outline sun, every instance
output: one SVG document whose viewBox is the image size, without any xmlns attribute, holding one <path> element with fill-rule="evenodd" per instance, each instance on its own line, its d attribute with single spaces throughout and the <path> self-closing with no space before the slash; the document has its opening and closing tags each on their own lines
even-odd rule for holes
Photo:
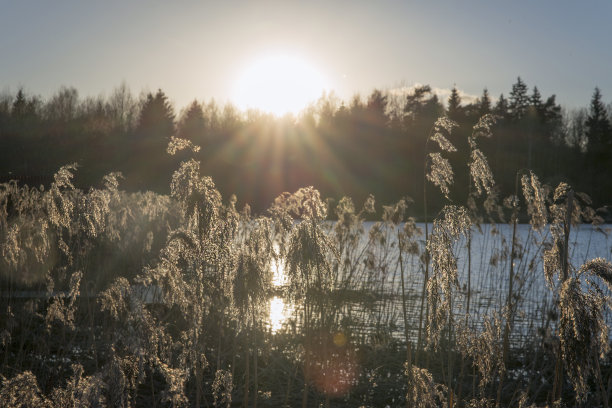
<svg viewBox="0 0 612 408">
<path fill-rule="evenodd" d="M 282 116 L 287 113 L 298 113 L 321 96 L 328 88 L 328 82 L 324 75 L 313 65 L 298 56 L 285 54 L 262 56 L 246 67 L 235 83 L 233 95 L 234 102 L 242 109 L 256 109 Z"/>
</svg>

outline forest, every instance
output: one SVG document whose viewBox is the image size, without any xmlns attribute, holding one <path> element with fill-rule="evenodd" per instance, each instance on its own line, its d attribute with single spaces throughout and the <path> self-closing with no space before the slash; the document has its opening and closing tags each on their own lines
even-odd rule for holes
<svg viewBox="0 0 612 408">
<path fill-rule="evenodd" d="M 312 185 L 325 196 L 337 200 L 346 195 L 362 201 L 371 193 L 384 203 L 395 202 L 405 196 L 415 199 L 415 213 L 422 217 L 421 203 L 426 137 L 436 119 L 444 114 L 461 125 L 451 141 L 458 147 L 448 160 L 455 164 L 467 160 L 467 133 L 482 115 L 490 113 L 498 117 L 492 138 L 482 142 L 482 152 L 490 158 L 500 194 L 509 194 L 513 189 L 515 172 L 520 169 L 532 169 L 547 183 L 555 185 L 562 180 L 589 194 L 599 207 L 612 202 L 612 182 L 608 176 L 612 149 L 611 112 L 599 90 L 595 89 L 591 102 L 583 109 L 563 110 L 554 96 L 543 97 L 535 85 L 531 90 L 519 76 L 507 96 L 501 95 L 494 100 L 485 88 L 479 99 L 469 104 L 463 102 L 455 87 L 447 101 L 440 101 L 429 86 L 417 86 L 409 92 L 374 91 L 366 97 L 355 96 L 351 101 L 342 101 L 333 95 L 325 95 L 299 114 L 279 118 L 259 111 L 242 112 L 229 103 L 221 106 L 213 101 L 195 101 L 177 113 L 163 90 L 134 96 L 124 83 L 107 96 L 80 98 L 77 89 L 64 87 L 46 101 L 20 90 L 14 95 L 6 93 L 0 96 L 0 181 L 38 179 L 36 183 L 48 185 L 59 167 L 68 163 L 78 163 L 77 185 L 88 189 L 110 171 L 120 171 L 125 177 L 122 187 L 129 191 L 151 191 L 168 194 L 172 170 L 181 159 L 170 159 L 164 150 L 172 135 L 189 140 L 202 148 L 195 157 L 201 162 L 203 173 L 213 177 L 223 195 L 236 194 L 241 205 L 247 203 L 257 212 L 265 210 L 280 193 Z M 453 199 L 464 201 L 467 196 L 467 174 L 458 171 L 456 187 L 450 194 Z M 441 196 L 429 201 L 437 209 L 441 208 Z"/>
<path fill-rule="evenodd" d="M 609 110 L 597 88 L 587 109 L 565 112 L 552 96 L 545 98 L 518 78 L 508 96 L 493 101 L 486 90 L 474 104 L 463 104 L 456 88 L 444 106 L 426 85 L 405 94 L 378 91 L 345 104 L 328 95 L 298 116 L 277 117 L 253 111 L 241 113 L 230 105 L 194 102 L 177 115 L 162 90 L 136 98 L 122 85 L 107 98 L 80 99 L 75 89 L 63 88 L 47 102 L 21 91 L 0 101 L 2 183 L 0 195 L 0 407 L 258 407 L 609 407 L 612 395 L 612 368 L 610 342 L 612 272 L 610 228 L 606 223 L 612 136 Z"/>
</svg>

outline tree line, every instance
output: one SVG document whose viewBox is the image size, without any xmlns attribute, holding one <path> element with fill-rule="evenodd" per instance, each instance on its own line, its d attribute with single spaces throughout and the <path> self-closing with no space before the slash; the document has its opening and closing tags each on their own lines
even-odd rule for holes
<svg viewBox="0 0 612 408">
<path fill-rule="evenodd" d="M 81 98 L 75 88 L 63 87 L 47 100 L 19 89 L 16 94 L 0 94 L 0 180 L 17 179 L 30 184 L 48 184 L 58 168 L 68 163 L 78 163 L 76 183 L 82 187 L 94 185 L 109 171 L 122 171 L 122 187 L 128 191 L 147 190 L 168 194 L 171 174 L 183 157 L 167 155 L 166 148 L 171 136 L 187 139 L 203 148 L 196 155 L 201 162 L 203 173 L 211 176 L 224 196 L 237 195 L 239 203 L 249 203 L 257 212 L 267 208 L 273 199 L 284 191 L 293 191 L 311 184 L 327 197 L 338 199 L 346 195 L 362 201 L 372 192 L 380 202 L 394 202 L 407 195 L 415 199 L 414 212 L 421 213 L 427 141 L 436 118 L 445 115 L 459 124 L 451 141 L 458 149 L 449 156 L 456 178 L 450 199 L 463 203 L 468 196 L 469 173 L 460 167 L 469 153 L 468 137 L 473 126 L 483 114 L 492 113 L 497 118 L 492 138 L 481 141 L 481 149 L 489 159 L 498 184 L 499 194 L 505 196 L 514 192 L 516 173 L 522 169 L 532 169 L 550 186 L 565 181 L 590 195 L 598 206 L 612 202 L 612 178 L 607 175 L 612 167 L 612 109 L 605 104 L 600 90 L 596 87 L 588 107 L 567 111 L 558 104 L 554 95 L 543 97 L 535 85 L 531 90 L 519 76 L 508 94 L 493 98 L 486 89 L 474 102 L 465 103 L 454 86 L 447 101 L 442 101 L 428 85 L 418 86 L 407 92 L 374 90 L 366 97 L 356 96 L 345 102 L 332 94 L 323 96 L 299 114 L 280 117 L 254 110 L 241 111 L 231 104 L 220 105 L 214 101 L 194 101 L 178 113 L 162 90 L 135 96 L 124 83 L 107 96 Z M 430 197 L 429 203 L 434 209 L 441 206 L 442 197 Z"/>
</svg>

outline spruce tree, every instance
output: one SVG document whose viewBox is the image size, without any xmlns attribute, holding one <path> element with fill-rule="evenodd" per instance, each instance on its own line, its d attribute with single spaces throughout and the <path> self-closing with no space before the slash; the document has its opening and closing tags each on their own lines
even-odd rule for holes
<svg viewBox="0 0 612 408">
<path fill-rule="evenodd" d="M 589 114 L 585 123 L 586 131 L 586 135 L 588 142 L 588 151 L 595 154 L 603 154 L 610 155 L 612 146 L 612 126 L 609 119 L 607 110 L 602 100 L 602 96 L 598 87 L 596 87 L 590 105 Z"/>
<path fill-rule="evenodd" d="M 538 114 L 538 115 L 542 115 L 543 111 L 543 104 L 541 95 L 537 87 L 538 86 L 534 86 L 531 97 L 530 98 L 530 104 Z"/>
<path fill-rule="evenodd" d="M 146 137 L 165 138 L 166 142 L 174 132 L 174 115 L 172 107 L 163 91 L 160 88 L 155 95 L 149 93 L 143 106 L 139 118 L 137 132 Z"/>
<path fill-rule="evenodd" d="M 495 114 L 505 119 L 508 115 L 508 102 L 507 100 L 502 93 L 499 98 L 496 104 L 494 111 Z"/>
<path fill-rule="evenodd" d="M 20 88 L 17 93 L 14 101 L 12 105 L 11 113 L 14 118 L 21 118 L 25 116 L 27 107 L 27 101 L 23 89 Z"/>
<path fill-rule="evenodd" d="M 590 174 L 586 177 L 587 183 L 591 184 L 588 190 L 595 202 L 601 202 L 606 199 L 607 194 L 612 188 L 612 181 L 609 176 L 610 164 L 612 164 L 612 126 L 609 119 L 607 110 L 602 100 L 602 96 L 599 88 L 595 88 L 588 112 L 588 116 L 585 122 L 585 134 L 587 142 L 587 149 L 584 166 Z"/>
<path fill-rule="evenodd" d="M 448 100 L 448 105 L 447 114 L 450 119 L 457 121 L 460 119 L 461 113 L 461 98 L 456 87 L 457 86 L 453 86 L 451 93 Z"/>
<path fill-rule="evenodd" d="M 510 93 L 509 102 L 509 111 L 511 118 L 515 120 L 519 120 L 523 118 L 527 112 L 527 109 L 530 103 L 529 97 L 527 93 L 528 89 L 526 84 L 522 80 L 519 76 L 517 82 L 513 85 Z"/>
<path fill-rule="evenodd" d="M 177 135 L 178 137 L 192 141 L 198 144 L 203 137 L 206 130 L 206 121 L 202 107 L 198 102 L 194 100 L 183 115 L 177 126 Z"/>
<path fill-rule="evenodd" d="M 148 94 L 140 113 L 134 141 L 132 145 L 132 156 L 129 161 L 126 179 L 138 189 L 152 189 L 159 192 L 167 193 L 171 174 L 176 165 L 172 162 L 173 157 L 167 154 L 166 149 L 171 136 L 174 135 L 174 116 L 173 109 L 165 94 L 160 90 L 154 95 Z"/>
<path fill-rule="evenodd" d="M 487 88 L 484 88 L 482 96 L 479 98 L 478 103 L 478 112 L 479 116 L 482 116 L 491 112 L 491 102 L 489 94 Z"/>
<path fill-rule="evenodd" d="M 32 121 L 34 120 L 37 114 L 37 105 L 39 101 L 35 97 L 31 97 L 28 99 L 25 93 L 21 87 L 17 93 L 11 107 L 10 113 L 14 121 L 20 125 L 33 125 Z"/>
</svg>

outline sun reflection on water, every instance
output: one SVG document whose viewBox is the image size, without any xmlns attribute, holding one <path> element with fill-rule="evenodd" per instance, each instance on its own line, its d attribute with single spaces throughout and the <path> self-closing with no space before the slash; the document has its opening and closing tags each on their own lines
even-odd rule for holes
<svg viewBox="0 0 612 408">
<path fill-rule="evenodd" d="M 272 333 L 276 333 L 290 317 L 293 311 L 293 306 L 290 304 L 286 304 L 282 298 L 278 296 L 273 296 L 269 302 L 269 326 Z M 277 258 L 272 263 L 271 270 L 272 268 L 272 284 L 275 288 L 279 288 L 287 284 L 287 277 L 285 273 L 285 263 L 283 259 Z M 275 245 L 275 252 L 278 253 L 279 249 L 277 245 Z"/>
<path fill-rule="evenodd" d="M 270 309 L 269 316 L 269 326 L 272 333 L 275 333 L 282 328 L 283 325 L 286 321 L 291 315 L 293 308 L 289 305 L 285 304 L 282 298 L 275 296 L 270 299 L 269 305 Z"/>
</svg>

